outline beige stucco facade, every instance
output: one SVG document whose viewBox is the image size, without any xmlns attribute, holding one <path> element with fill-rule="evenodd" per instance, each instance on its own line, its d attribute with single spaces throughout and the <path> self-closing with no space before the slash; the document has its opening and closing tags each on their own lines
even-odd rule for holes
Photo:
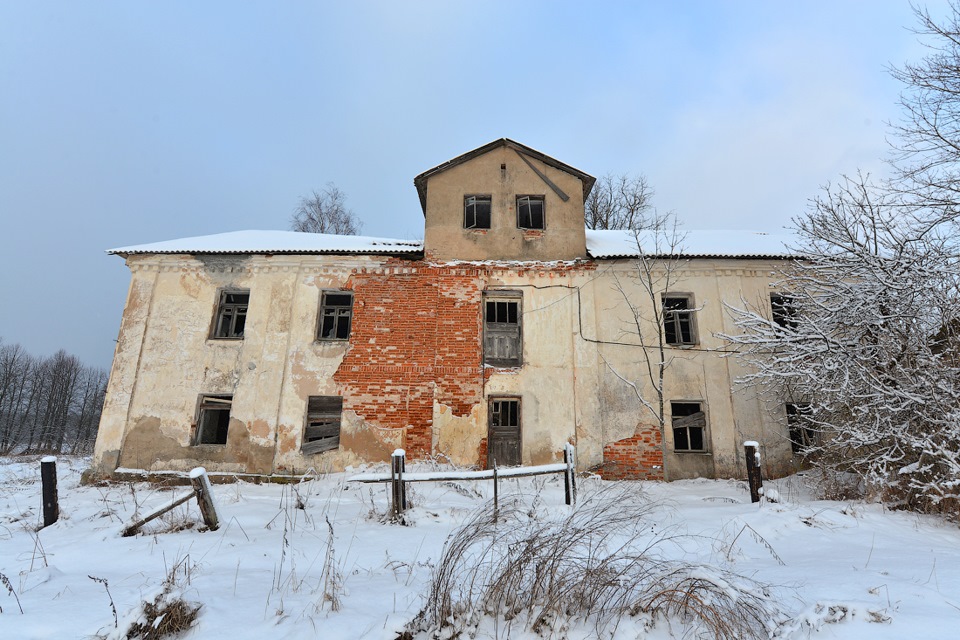
<svg viewBox="0 0 960 640">
<path fill-rule="evenodd" d="M 766 405 L 750 391 L 733 385 L 743 371 L 716 334 L 736 332 L 723 303 L 769 300 L 774 258 L 694 257 L 679 262 L 671 289 L 693 297 L 696 339 L 693 344 L 668 348 L 663 394 L 668 408 L 662 443 L 656 417 L 640 399 L 656 404 L 657 395 L 648 375 L 648 358 L 660 358 L 654 345 L 662 328 L 655 320 L 654 299 L 636 282 L 636 259 L 595 259 L 588 256 L 582 219 L 585 177 L 536 156 L 527 158 L 569 200 L 565 200 L 508 145 L 495 146 L 427 176 L 419 185 L 426 218 L 424 253 L 395 255 L 253 251 L 220 254 L 125 252 L 132 276 L 95 451 L 95 472 L 107 476 L 119 469 L 185 470 L 198 465 L 223 473 L 291 474 L 387 460 L 392 449 L 404 446 L 413 457 L 431 457 L 461 465 L 485 465 L 494 399 L 508 399 L 519 407 L 520 463 L 535 464 L 557 460 L 565 442 L 576 444 L 580 469 L 600 468 L 621 457 L 646 469 L 635 477 L 731 477 L 743 474 L 742 441 L 759 440 L 767 473 L 787 473 L 793 464 L 783 405 Z M 522 363 L 517 366 L 485 365 L 486 301 L 499 297 L 519 303 Z M 321 453 L 302 453 L 310 397 L 342 397 L 338 447 Z M 703 451 L 676 451 L 669 411 L 670 402 L 700 403 L 705 419 Z M 225 443 L 197 444 L 198 408 L 202 395 L 232 398 Z M 345 292 L 353 295 L 350 339 L 332 340 L 320 338 L 323 292 Z M 224 290 L 249 291 L 245 330 L 240 337 L 214 337 L 219 301 Z M 513 206 L 517 193 L 545 195 L 546 224 L 535 238 L 516 228 Z M 484 233 L 463 228 L 464 195 L 491 195 L 491 228 Z M 640 336 L 628 302 L 641 311 Z"/>
</svg>

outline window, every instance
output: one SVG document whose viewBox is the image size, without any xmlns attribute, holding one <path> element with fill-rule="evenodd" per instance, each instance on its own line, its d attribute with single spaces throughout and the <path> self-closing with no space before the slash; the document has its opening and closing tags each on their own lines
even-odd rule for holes
<svg viewBox="0 0 960 640">
<path fill-rule="evenodd" d="M 795 330 L 797 327 L 797 311 L 794 298 L 792 296 L 780 294 L 770 294 L 771 312 L 771 319 L 778 325 L 784 329 L 789 330 Z"/>
<path fill-rule="evenodd" d="M 348 340 L 350 335 L 352 313 L 353 293 L 346 291 L 327 291 L 322 294 L 321 302 L 318 340 Z"/>
<path fill-rule="evenodd" d="M 810 408 L 808 404 L 802 403 L 786 403 L 787 423 L 792 452 L 795 454 L 803 453 L 805 449 L 815 444 L 815 437 L 816 433 L 813 427 L 809 422 Z"/>
<path fill-rule="evenodd" d="M 213 334 L 212 338 L 239 339 L 243 338 L 249 301 L 249 290 L 222 290 L 220 294 Z"/>
<path fill-rule="evenodd" d="M 223 445 L 227 443 L 227 438 L 232 400 L 232 395 L 201 395 L 198 410 L 197 427 L 194 444 L 198 445 L 209 444 Z"/>
<path fill-rule="evenodd" d="M 522 365 L 521 310 L 522 294 L 514 292 L 497 292 L 496 297 L 491 296 L 484 299 L 484 363 L 495 366 L 510 367 L 518 367 Z"/>
<path fill-rule="evenodd" d="M 491 225 L 491 204 L 492 200 L 490 196 L 466 196 L 464 200 L 464 229 L 490 229 Z"/>
<path fill-rule="evenodd" d="M 543 196 L 517 196 L 517 227 L 523 229 L 544 229 L 544 200 Z"/>
<path fill-rule="evenodd" d="M 338 449 L 339 447 L 342 407 L 342 396 L 310 396 L 308 400 L 307 417 L 301 451 L 305 454 L 314 454 Z"/>
<path fill-rule="evenodd" d="M 704 413 L 699 402 L 671 402 L 671 418 L 674 440 L 674 450 L 678 452 L 690 451 L 691 452 L 706 451 L 705 440 L 706 422 Z"/>
<path fill-rule="evenodd" d="M 690 295 L 664 294 L 662 300 L 663 308 L 664 338 L 666 343 L 672 345 L 691 345 L 696 343 L 696 333 L 694 323 L 694 311 Z"/>
</svg>

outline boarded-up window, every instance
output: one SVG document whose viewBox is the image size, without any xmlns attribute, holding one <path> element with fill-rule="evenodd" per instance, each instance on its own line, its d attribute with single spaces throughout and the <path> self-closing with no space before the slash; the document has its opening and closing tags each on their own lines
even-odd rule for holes
<svg viewBox="0 0 960 640">
<path fill-rule="evenodd" d="M 351 327 L 353 295 L 350 291 L 326 291 L 322 293 L 318 339 L 323 340 L 345 340 L 349 339 Z"/>
<path fill-rule="evenodd" d="M 484 363 L 495 366 L 508 367 L 517 367 L 522 365 L 522 341 L 521 334 L 522 300 L 519 293 L 509 292 L 497 292 L 496 297 L 491 293 L 484 298 Z"/>
<path fill-rule="evenodd" d="M 224 290 L 220 292 L 212 337 L 217 338 L 236 339 L 243 338 L 244 334 L 246 317 L 249 301 L 249 290 Z"/>
<path fill-rule="evenodd" d="M 662 301 L 663 307 L 664 339 L 666 344 L 675 345 L 691 345 L 696 343 L 696 334 L 694 322 L 694 312 L 691 297 L 687 295 L 669 294 L 664 294 Z"/>
<path fill-rule="evenodd" d="M 521 229 L 537 229 L 541 230 L 545 228 L 544 200 L 543 196 L 518 196 L 516 201 L 517 213 L 517 226 Z"/>
<path fill-rule="evenodd" d="M 464 229 L 490 229 L 491 225 L 491 208 L 492 198 L 489 196 L 466 196 L 464 200 Z"/>
<path fill-rule="evenodd" d="M 706 426 L 705 415 L 699 402 L 671 402 L 671 421 L 674 439 L 674 450 L 679 452 L 688 451 L 706 451 Z"/>
<path fill-rule="evenodd" d="M 339 449 L 342 406 L 342 396 L 310 396 L 308 400 L 308 409 L 303 441 L 301 449 L 304 454 L 313 454 Z"/>
<path fill-rule="evenodd" d="M 197 429 L 195 436 L 194 444 L 200 445 L 205 444 L 226 444 L 232 403 L 232 395 L 202 395 L 198 406 Z"/>
</svg>

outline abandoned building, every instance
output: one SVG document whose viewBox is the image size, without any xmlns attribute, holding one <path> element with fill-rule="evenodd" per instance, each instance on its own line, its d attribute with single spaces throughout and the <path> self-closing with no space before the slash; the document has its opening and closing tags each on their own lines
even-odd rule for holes
<svg viewBox="0 0 960 640">
<path fill-rule="evenodd" d="M 767 474 L 789 472 L 793 461 L 787 405 L 772 405 L 732 383 L 744 371 L 715 334 L 736 332 L 723 303 L 756 302 L 774 315 L 783 312 L 784 298 L 772 288 L 773 273 L 788 256 L 779 237 L 742 231 L 690 232 L 679 248 L 665 253 L 629 231 L 586 231 L 583 204 L 595 181 L 592 176 L 512 140 L 500 139 L 419 174 L 414 180 L 425 219 L 424 242 L 272 231 L 243 231 L 114 249 L 110 253 L 124 257 L 132 275 L 95 450 L 94 471 L 102 476 L 133 470 L 186 470 L 199 464 L 216 473 L 283 475 L 385 461 L 400 446 L 409 456 L 480 467 L 554 462 L 568 441 L 576 446 L 579 469 L 597 469 L 607 478 L 737 477 L 743 473 L 742 441 L 759 440 Z M 655 371 L 662 353 L 665 363 L 660 414 Z"/>
</svg>

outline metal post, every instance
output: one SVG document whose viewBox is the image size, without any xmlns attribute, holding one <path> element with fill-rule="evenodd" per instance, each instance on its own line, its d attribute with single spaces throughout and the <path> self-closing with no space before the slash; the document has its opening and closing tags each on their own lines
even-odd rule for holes
<svg viewBox="0 0 960 640">
<path fill-rule="evenodd" d="M 396 449 L 391 456 L 391 492 L 394 515 L 397 517 L 407 508 L 403 477 L 403 473 L 405 469 L 405 451 L 402 449 Z"/>
<path fill-rule="evenodd" d="M 57 522 L 59 515 L 56 464 L 56 457 L 52 456 L 45 456 L 41 461 L 42 500 L 44 528 Z"/>
<path fill-rule="evenodd" d="M 575 460 L 575 450 L 571 444 L 567 443 L 564 447 L 563 455 L 566 468 L 564 472 L 565 501 L 567 505 L 575 504 L 576 500 Z"/>
</svg>

